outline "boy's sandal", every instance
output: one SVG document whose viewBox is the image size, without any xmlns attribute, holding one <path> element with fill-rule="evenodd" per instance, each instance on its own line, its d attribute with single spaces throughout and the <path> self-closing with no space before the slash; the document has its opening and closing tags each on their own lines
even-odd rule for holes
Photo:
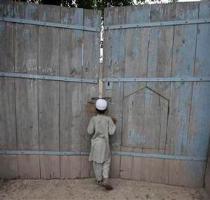
<svg viewBox="0 0 210 200">
<path fill-rule="evenodd" d="M 113 190 L 113 187 L 111 185 L 107 184 L 104 184 L 103 182 L 102 186 L 105 187 L 106 190 Z"/>
</svg>

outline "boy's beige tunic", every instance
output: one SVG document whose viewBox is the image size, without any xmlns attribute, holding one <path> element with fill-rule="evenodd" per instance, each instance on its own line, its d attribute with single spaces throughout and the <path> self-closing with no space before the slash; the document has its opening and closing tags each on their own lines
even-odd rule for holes
<svg viewBox="0 0 210 200">
<path fill-rule="evenodd" d="M 91 139 L 91 149 L 89 159 L 89 161 L 94 161 L 98 163 L 102 163 L 108 160 L 110 157 L 109 136 L 114 134 L 116 127 L 111 118 L 111 117 L 103 115 L 99 115 L 98 113 L 98 115 L 91 118 L 91 119 L 87 130 L 89 135 L 94 134 Z"/>
</svg>

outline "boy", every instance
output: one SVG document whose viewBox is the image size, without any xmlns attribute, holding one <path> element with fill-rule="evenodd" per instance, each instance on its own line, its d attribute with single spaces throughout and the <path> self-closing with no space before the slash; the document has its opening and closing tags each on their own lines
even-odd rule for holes
<svg viewBox="0 0 210 200">
<path fill-rule="evenodd" d="M 88 128 L 87 130 L 88 134 L 93 135 L 91 139 L 91 149 L 89 159 L 89 161 L 93 161 L 93 167 L 97 183 L 100 185 L 104 186 L 107 190 L 111 190 L 113 188 L 109 184 L 108 182 L 110 165 L 111 161 L 111 156 L 109 144 L 109 135 L 113 135 L 115 131 L 116 127 L 111 118 L 111 117 L 105 115 L 105 113 L 107 109 L 107 101 L 103 99 L 98 99 L 96 102 L 96 109 L 98 114 L 97 115 L 92 117 L 89 123 Z"/>
</svg>

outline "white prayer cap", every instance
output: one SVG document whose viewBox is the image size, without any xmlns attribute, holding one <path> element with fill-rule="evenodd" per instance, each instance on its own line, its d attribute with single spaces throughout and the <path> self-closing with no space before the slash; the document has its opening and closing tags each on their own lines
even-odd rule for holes
<svg viewBox="0 0 210 200">
<path fill-rule="evenodd" d="M 96 102 L 96 108 L 101 111 L 102 111 L 106 110 L 107 106 L 107 101 L 104 99 L 98 99 Z"/>
</svg>

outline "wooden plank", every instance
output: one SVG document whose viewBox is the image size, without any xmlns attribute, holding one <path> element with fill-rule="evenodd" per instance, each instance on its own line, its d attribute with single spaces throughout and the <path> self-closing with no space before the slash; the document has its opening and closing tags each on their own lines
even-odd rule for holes
<svg viewBox="0 0 210 200">
<path fill-rule="evenodd" d="M 205 162 L 199 161 L 192 161 L 174 160 L 170 160 L 168 161 L 169 171 L 169 179 L 168 184 L 173 185 L 185 186 L 190 187 L 203 187 L 204 170 L 205 166 Z"/>
<path fill-rule="evenodd" d="M 210 107 L 210 83 L 201 83 L 197 82 L 193 84 L 192 104 L 191 111 L 189 129 L 189 141 L 188 154 L 195 156 L 207 156 L 210 135 L 209 131 L 210 127 L 210 121 L 209 117 Z M 208 44 L 210 41 L 210 27 L 209 23 L 204 25 L 197 25 L 197 46 L 195 56 L 195 61 L 194 76 L 210 76 L 210 60 L 209 56 L 210 48 Z M 200 4 L 199 18 L 210 17 L 210 2 L 204 2 Z"/>
<path fill-rule="evenodd" d="M 173 154 L 185 155 L 188 154 L 189 148 L 189 130 L 190 114 L 192 106 L 192 83 L 172 83 L 171 87 L 170 115 L 169 118 L 168 138 L 170 138 L 169 143 L 168 143 L 170 147 L 169 152 Z M 173 55 L 172 72 L 172 76 L 185 76 L 183 75 L 193 76 L 194 70 L 194 63 L 196 47 L 197 31 L 197 25 L 190 25 L 188 26 L 183 26 L 175 27 L 174 38 Z M 203 163 L 188 161 L 185 162 L 176 160 L 172 161 L 172 160 L 168 163 L 169 167 L 169 184 L 173 184 L 195 186 L 201 186 L 203 179 Z M 176 19 L 198 19 L 198 3 L 184 3 L 182 4 L 176 4 Z"/>
<path fill-rule="evenodd" d="M 15 105 L 15 90 L 14 79 L 0 78 L 0 89 L 1 93 L 0 98 L 0 127 L 1 131 L 0 138 L 0 149 L 16 149 L 17 145 L 15 114 L 16 110 Z M 13 41 L 14 33 L 14 26 L 8 23 L 0 22 L 0 42 L 1 46 L 0 51 L 0 71 L 14 72 L 14 39 Z M 8 156 L 0 155 L 0 177 L 8 179 L 12 178 L 16 178 L 18 175 L 18 171 L 17 160 L 16 156 Z M 7 16 L 9 17 L 13 15 L 13 4 L 6 2 L 1 2 L 0 9 L 0 16 Z"/>
<path fill-rule="evenodd" d="M 124 59 L 125 51 L 125 30 L 109 30 L 104 33 L 104 54 L 103 73 L 103 77 L 119 77 L 123 76 L 124 67 L 125 63 Z M 116 130 L 115 134 L 111 138 L 111 142 L 113 149 L 119 150 L 121 144 L 122 130 L 122 109 L 123 87 L 123 83 L 113 83 L 112 89 L 107 91 L 104 86 L 104 95 L 107 97 L 111 97 L 111 101 L 109 105 L 109 110 L 108 114 L 117 119 Z M 105 9 L 104 25 L 121 24 L 125 23 L 125 8 L 116 7 L 114 8 L 109 8 Z"/>
<path fill-rule="evenodd" d="M 14 29 L 14 25 L 12 24 L 1 21 L 0 24 L 0 41 L 1 45 L 0 52 L 0 71 L 6 71 L 10 72 L 14 71 L 14 45 L 13 41 Z M 13 4 L 2 3 L 1 6 L 0 15 L 3 16 L 9 17 L 13 16 Z"/>
<path fill-rule="evenodd" d="M 59 150 L 59 83 L 51 81 L 50 82 L 46 81 L 38 81 L 39 101 L 38 99 L 39 113 L 39 134 L 40 150 Z M 59 30 L 55 28 L 54 29 L 45 27 L 39 27 L 39 60 L 38 73 L 40 74 L 55 75 L 59 75 Z M 39 20 L 54 22 L 60 22 L 60 8 L 55 6 L 43 5 L 39 5 Z"/>
<path fill-rule="evenodd" d="M 3 1 L 0 5 L 0 16 L 3 17 L 4 15 L 4 3 Z"/>
<path fill-rule="evenodd" d="M 39 149 L 38 132 L 38 118 L 37 85 L 37 81 L 31 80 L 15 79 L 16 97 L 16 116 L 18 144 L 18 149 Z M 37 73 L 38 57 L 38 42 L 37 44 L 38 36 L 38 27 L 30 25 L 26 25 L 16 24 L 15 29 L 15 72 L 26 73 Z M 37 5 L 29 4 L 22 4 L 19 3 L 14 5 L 14 9 L 15 17 L 18 18 L 32 19 L 37 20 L 38 18 L 38 9 Z"/>
<path fill-rule="evenodd" d="M 127 146 L 138 147 L 144 147 L 145 143 L 144 126 L 144 103 L 144 92 L 145 82 L 141 83 L 124 83 L 123 115 L 123 145 Z M 131 77 L 136 76 L 141 77 L 145 77 L 147 73 L 147 49 L 149 42 L 149 33 L 150 29 L 146 28 L 147 29 L 131 29 L 126 30 L 125 53 L 125 64 L 124 77 Z M 126 23 L 135 23 L 140 21 L 145 22 L 149 22 L 150 8 L 149 4 L 144 6 L 134 7 L 128 7 L 126 10 Z M 141 60 L 141 62 L 138 61 Z"/>
<path fill-rule="evenodd" d="M 9 179 L 13 178 L 17 178 L 18 174 L 18 171 L 17 160 L 16 156 L 12 155 L 11 156 L 1 155 L 0 158 L 0 164 L 1 162 L 0 169 L 0 177 L 2 178 Z"/>
<path fill-rule="evenodd" d="M 15 119 L 16 121 L 15 112 L 15 94 L 14 79 L 10 79 L 4 78 L 5 79 L 0 79 L 0 88 L 1 92 L 0 99 L 0 126 L 1 130 L 0 139 L 0 149 L 16 149 L 17 145 L 16 128 L 16 124 Z"/>
<path fill-rule="evenodd" d="M 134 161 L 133 157 L 123 156 L 121 156 L 120 169 L 120 178 L 129 179 L 133 178 L 132 177 L 133 165 L 133 159 Z"/>
<path fill-rule="evenodd" d="M 98 78 L 99 70 L 99 44 L 100 42 L 99 37 L 99 33 L 89 32 L 83 32 L 83 46 L 82 53 L 83 51 L 82 62 L 82 77 L 85 78 Z M 90 143 L 89 139 L 90 139 L 87 135 L 87 128 L 90 118 L 95 114 L 91 112 L 90 113 L 88 108 L 90 104 L 87 102 L 90 102 L 92 97 L 97 97 L 98 95 L 98 85 L 91 84 L 87 84 L 83 83 L 82 86 L 82 94 L 81 109 L 82 117 L 81 121 L 82 123 L 80 129 L 81 130 L 80 135 L 80 142 L 81 146 L 80 147 L 81 151 L 86 151 L 90 149 Z M 100 27 L 101 20 L 100 17 L 100 11 L 92 10 L 84 10 L 84 18 L 83 25 L 85 26 L 96 27 Z"/>
<path fill-rule="evenodd" d="M 170 95 L 170 83 L 147 83 L 147 86 L 152 89 L 145 92 L 145 129 L 147 137 L 148 145 L 152 150 L 147 149 L 143 151 L 164 152 L 166 147 L 167 121 L 168 110 Z M 172 52 L 173 38 L 173 27 L 158 27 L 150 29 L 149 37 L 148 54 L 148 62 L 147 77 L 170 77 L 171 75 Z M 150 18 L 150 22 L 161 21 L 173 20 L 175 16 L 175 4 L 162 4 L 158 5 L 151 5 Z"/>
<path fill-rule="evenodd" d="M 15 79 L 16 97 L 16 113 L 17 135 L 17 148 L 21 150 L 30 149 L 37 150 L 39 149 L 38 130 L 38 104 L 37 99 L 38 95 L 37 90 L 37 81 L 29 80 Z M 14 39 L 15 51 L 15 72 L 26 73 L 37 73 L 38 57 L 38 27 L 27 25 L 15 24 L 15 35 Z M 34 158 L 32 155 L 28 155 L 26 160 L 26 157 L 18 157 L 18 165 L 19 173 L 21 178 L 38 178 L 39 176 L 38 170 L 39 170 L 39 161 L 38 157 Z M 33 19 L 36 20 L 38 19 L 38 7 L 34 5 L 19 3 L 14 3 L 14 16 L 17 18 Z M 26 174 L 22 171 L 21 167 L 27 165 L 31 166 L 31 175 L 29 169 Z M 38 169 L 35 169 L 37 167 L 38 165 Z"/>
<path fill-rule="evenodd" d="M 0 89 L 1 93 L 0 98 L 0 127 L 1 131 L 0 138 L 0 149 L 16 149 L 16 137 L 15 108 L 15 92 L 14 79 L 1 78 L 0 81 Z M 13 39 L 14 33 L 14 29 L 13 25 L 4 22 L 0 22 L 0 42 L 1 46 L 0 51 L 0 71 L 3 71 L 14 72 L 14 44 Z M 11 16 L 13 15 L 13 6 L 10 4 L 1 4 L 1 6 L 0 15 Z"/>
<path fill-rule="evenodd" d="M 44 81 L 38 80 L 38 107 L 39 139 L 39 146 L 40 150 L 59 150 L 59 83 L 55 81 Z M 38 60 L 38 74 L 59 75 L 59 56 L 60 36 L 59 29 L 55 28 L 39 27 L 39 38 L 38 43 L 39 47 Z M 56 158 L 55 160 L 40 157 L 40 164 L 42 172 L 42 177 L 49 178 L 49 176 L 60 176 L 60 160 Z M 56 22 L 60 22 L 60 7 L 45 5 L 39 5 L 39 20 L 45 21 Z M 57 164 L 51 168 L 52 162 Z"/>
<path fill-rule="evenodd" d="M 104 51 L 103 56 L 104 54 L 103 67 L 103 77 L 124 77 L 125 57 L 125 30 L 107 30 L 104 34 Z M 105 86 L 104 89 L 104 95 L 111 98 L 111 103 L 110 101 L 108 109 L 108 114 L 113 117 L 117 120 L 116 126 L 116 130 L 115 135 L 111 137 L 110 143 L 112 147 L 111 151 L 116 150 L 120 150 L 122 143 L 122 130 L 123 114 L 122 110 L 123 102 L 123 83 L 113 83 L 112 89 L 107 91 Z M 104 25 L 108 25 L 121 24 L 125 23 L 126 17 L 126 12 L 125 14 L 126 9 L 121 7 L 117 7 L 113 8 L 109 8 L 105 9 Z M 129 172 L 127 172 L 127 160 L 120 157 L 113 156 L 111 164 L 111 177 L 129 177 Z"/>
<path fill-rule="evenodd" d="M 207 167 L 205 173 L 205 178 L 204 183 L 205 189 L 208 193 L 210 196 L 210 152 L 209 150 L 208 158 Z"/>
<path fill-rule="evenodd" d="M 40 177 L 43 179 L 47 179 L 60 178 L 60 160 L 59 156 L 52 156 L 40 155 Z"/>
<path fill-rule="evenodd" d="M 133 170 L 134 164 L 133 166 L 134 160 L 134 156 L 121 156 L 120 159 L 120 178 L 131 179 L 132 179 L 133 174 Z M 124 152 L 130 152 L 134 151 L 134 148 L 133 147 L 129 147 L 121 146 L 120 150 Z"/>
<path fill-rule="evenodd" d="M 142 162 L 143 162 L 142 158 L 138 157 L 134 157 L 133 160 L 132 176 L 133 181 L 134 180 L 139 180 L 137 181 L 141 180 L 144 181 L 142 177 Z"/>
<path fill-rule="evenodd" d="M 72 178 L 72 179 L 76 178 L 80 178 L 81 176 L 81 163 L 80 156 L 62 156 L 61 159 L 61 177 L 64 178 Z"/>
<path fill-rule="evenodd" d="M 192 105 L 190 118 L 189 133 L 189 140 L 188 155 L 203 156 L 208 156 L 209 140 L 210 136 L 209 131 L 209 119 L 208 115 L 209 111 L 210 91 L 209 93 L 210 83 L 193 83 Z M 209 23 L 204 25 L 197 25 L 197 46 L 195 54 L 195 61 L 194 76 L 200 75 L 204 75 L 209 76 L 210 72 L 209 67 L 210 61 L 207 51 L 208 53 L 210 49 L 208 45 L 210 31 L 210 27 Z M 199 11 L 199 18 L 208 17 L 210 16 L 210 2 L 204 2 L 200 4 Z M 195 171 L 199 171 L 196 168 Z M 207 173 L 208 175 L 208 170 Z"/>
<path fill-rule="evenodd" d="M 99 33 L 87 32 L 83 32 L 82 55 L 82 78 L 98 78 L 99 74 L 99 53 L 100 49 L 99 48 L 100 40 Z M 90 138 L 87 134 L 87 127 L 90 119 L 95 113 L 94 104 L 87 103 L 89 102 L 93 103 L 91 100 L 92 97 L 98 97 L 98 85 L 88 85 L 83 83 L 81 93 L 82 94 L 81 109 L 82 116 L 81 116 L 80 139 L 80 151 L 90 151 Z M 101 14 L 100 11 L 84 10 L 83 17 L 83 25 L 93 27 L 100 27 L 101 20 L 100 18 Z M 92 162 L 83 162 L 83 160 L 81 157 L 81 173 L 82 178 L 84 176 L 83 171 L 84 167 L 88 169 L 85 174 L 91 176 L 89 177 L 94 177 L 93 171 Z"/>
<path fill-rule="evenodd" d="M 168 183 L 168 164 L 166 160 L 164 159 L 160 159 L 146 158 L 142 158 L 141 173 L 140 180 L 143 181 L 159 183 L 166 184 Z"/>
<path fill-rule="evenodd" d="M 113 178 L 119 178 L 120 176 L 120 156 L 112 156 L 111 161 L 110 177 Z"/>
<path fill-rule="evenodd" d="M 210 196 L 210 144 L 208 143 L 210 135 L 209 134 L 209 108 L 210 96 L 209 92 L 210 84 L 208 83 L 199 84 L 197 83 L 193 83 L 192 107 L 190 121 L 190 128 L 189 150 L 190 150 L 189 154 L 193 155 L 206 156 L 206 154 L 208 159 L 207 166 L 205 172 L 205 188 Z M 204 74 L 208 76 L 210 75 L 210 71 L 209 68 L 210 64 L 210 60 L 208 52 L 210 52 L 210 48 L 208 44 L 210 41 L 209 34 L 210 36 L 210 27 L 209 23 L 204 25 L 197 25 L 197 42 L 196 55 L 194 75 L 202 75 Z M 199 18 L 206 17 L 210 17 L 210 2 L 201 2 L 199 9 Z"/>
<path fill-rule="evenodd" d="M 175 154 L 185 154 L 187 151 L 189 118 L 190 112 L 191 103 L 192 87 L 192 83 L 180 82 L 178 83 L 172 83 L 171 86 L 170 114 L 169 119 L 168 136 L 169 140 L 168 142 L 169 148 L 168 153 Z M 173 54 L 172 71 L 172 76 L 192 76 L 193 74 L 194 63 L 196 43 L 196 25 L 188 25 L 190 26 L 180 25 L 182 26 L 175 27 L 174 36 Z M 181 3 L 176 5 L 176 19 L 198 19 L 198 3 Z"/>
<path fill-rule="evenodd" d="M 18 176 L 19 178 L 28 179 L 39 179 L 40 177 L 39 157 L 38 155 L 37 155 L 17 155 L 18 167 Z"/>
<path fill-rule="evenodd" d="M 122 142 L 123 146 L 136 147 L 135 148 L 121 148 L 121 150 L 130 151 L 134 151 L 141 152 L 145 144 L 144 125 L 144 119 L 145 109 L 144 111 L 145 99 L 144 95 L 145 91 L 144 88 L 146 83 L 123 83 L 123 105 L 122 109 L 123 111 L 122 138 Z M 125 30 L 125 54 L 124 63 L 125 61 L 124 77 L 130 77 L 134 76 L 145 77 L 147 73 L 147 60 L 148 54 L 147 49 L 149 42 L 149 33 L 150 29 L 146 28 L 144 29 L 131 29 Z M 133 7 L 127 7 L 125 13 L 126 19 L 126 23 L 147 22 L 149 21 L 150 9 L 150 5 L 143 5 L 145 6 Z M 139 167 L 136 157 L 127 157 L 121 156 L 120 177 L 125 178 L 131 179 L 139 176 L 138 171 L 135 167 Z M 138 61 L 141 60 L 141 62 Z"/>
<path fill-rule="evenodd" d="M 86 178 L 90 177 L 90 171 L 92 167 L 92 162 L 89 162 L 89 156 L 80 156 L 81 167 L 80 168 L 81 178 Z"/>
<path fill-rule="evenodd" d="M 80 129 L 81 125 L 81 83 L 67 83 L 61 82 L 60 85 L 60 150 L 80 151 L 80 136 L 83 130 Z M 82 77 L 82 56 L 83 48 L 82 44 L 83 42 L 83 32 L 81 31 L 61 29 L 60 34 L 60 76 L 66 76 L 80 78 Z M 61 8 L 61 23 L 79 25 L 83 26 L 83 10 L 75 8 L 76 9 Z"/>
<path fill-rule="evenodd" d="M 37 65 L 38 65 L 37 61 L 38 45 L 37 41 L 38 39 L 38 29 L 36 26 L 30 25 L 19 24 L 15 24 L 15 58 L 16 72 L 28 73 L 32 74 L 36 74 L 37 70 Z M 19 18 L 33 20 L 38 20 L 38 6 L 35 4 L 31 4 L 15 3 L 14 6 L 14 16 L 15 18 Z"/>
<path fill-rule="evenodd" d="M 136 157 L 133 162 L 132 177 L 132 179 L 137 180 L 151 182 L 167 184 L 174 185 L 186 186 L 195 187 L 201 187 L 202 185 L 203 178 L 204 174 L 203 170 L 205 166 L 205 162 L 200 161 L 196 161 L 174 160 L 159 159 L 149 158 L 142 158 Z"/>
</svg>

